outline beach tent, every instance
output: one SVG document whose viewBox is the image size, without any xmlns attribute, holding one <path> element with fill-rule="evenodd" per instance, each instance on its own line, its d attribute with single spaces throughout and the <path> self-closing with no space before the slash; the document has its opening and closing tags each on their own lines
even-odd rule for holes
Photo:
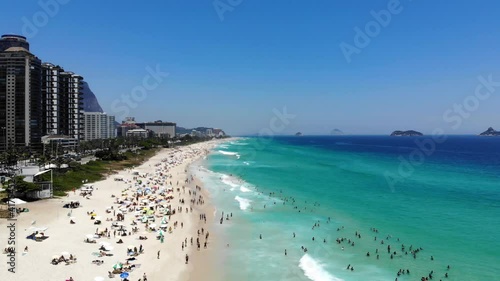
<svg viewBox="0 0 500 281">
<path fill-rule="evenodd" d="M 31 232 L 44 232 L 49 228 L 45 227 L 36 227 L 32 226 L 27 229 L 27 230 Z"/>
<path fill-rule="evenodd" d="M 61 252 L 61 257 L 62 255 L 65 259 L 69 259 L 70 255 L 70 253 L 68 252 Z"/>
<path fill-rule="evenodd" d="M 12 205 L 19 205 L 27 203 L 27 202 L 18 198 L 13 198 L 9 200 L 8 199 L 7 204 Z"/>
</svg>

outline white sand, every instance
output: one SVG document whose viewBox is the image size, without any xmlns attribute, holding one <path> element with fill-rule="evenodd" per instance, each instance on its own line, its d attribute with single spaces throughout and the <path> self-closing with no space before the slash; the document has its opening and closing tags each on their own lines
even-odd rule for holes
<svg viewBox="0 0 500 281">
<path fill-rule="evenodd" d="M 97 244 L 84 243 L 85 235 L 95 233 L 97 227 L 111 229 L 111 222 L 105 220 L 113 215 L 105 212 L 107 206 L 117 206 L 112 195 L 119 196 L 124 188 L 131 184 L 114 180 L 117 174 L 128 180 L 132 180 L 133 175 L 128 169 L 99 182 L 94 183 L 95 190 L 89 200 L 71 192 L 67 198 L 50 199 L 21 205 L 30 209 L 30 213 L 23 213 L 17 217 L 17 262 L 15 274 L 8 272 L 7 257 L 4 253 L 0 257 L 0 280 L 11 280 L 15 281 L 30 280 L 50 281 L 65 280 L 72 276 L 75 281 L 92 281 L 97 276 L 104 277 L 104 280 L 121 280 L 117 274 L 113 279 L 108 278 L 108 271 L 112 271 L 112 265 L 119 261 L 125 262 L 127 246 L 132 245 L 137 247 L 141 244 L 146 251 L 130 264 L 140 264 L 140 267 L 130 272 L 129 280 L 140 280 L 146 272 L 148 280 L 192 280 L 202 272 L 205 280 L 218 280 L 205 274 L 212 272 L 210 268 L 199 269 L 197 264 L 210 265 L 212 251 L 203 249 L 204 237 L 199 239 L 202 244 L 201 251 L 196 251 L 197 230 L 210 224 L 212 210 L 205 192 L 202 188 L 205 200 L 205 205 L 193 205 L 193 212 L 175 213 L 168 224 L 173 227 L 173 222 L 178 221 L 179 225 L 171 234 L 167 233 L 163 244 L 155 238 L 155 233 L 147 233 L 148 240 L 138 240 L 138 236 L 143 234 L 146 225 L 138 223 L 139 233 L 131 236 L 103 238 L 97 239 Z M 212 141 L 175 149 L 174 158 L 182 159 L 182 163 L 169 170 L 174 189 L 174 198 L 170 203 L 175 210 L 180 205 L 179 198 L 185 198 L 184 208 L 191 206 L 188 190 L 194 190 L 195 183 L 184 184 L 187 177 L 185 171 L 190 163 L 205 155 L 217 142 Z M 153 173 L 156 165 L 173 153 L 174 149 L 164 149 L 142 165 L 133 169 L 143 173 Z M 27 231 L 34 221 L 36 227 L 49 227 L 45 234 L 50 237 L 42 242 L 26 239 L 31 232 Z M 77 257 L 77 262 L 67 265 L 63 263 L 56 265 L 50 264 L 52 256 L 61 254 L 61 252 L 68 252 Z M 101 241 L 109 242 L 113 248 L 111 257 L 96 257 L 90 253 L 97 252 Z M 0 244 L 2 251 L 7 245 L 7 221 L 3 218 L 0 222 Z M 87 213 L 93 210 L 104 219 L 100 226 L 95 226 Z M 195 241 L 194 247 L 189 246 L 183 252 L 180 245 L 184 239 L 194 237 Z M 80 201 L 82 207 L 75 209 L 62 208 L 64 202 L 73 201 Z M 126 214 L 124 223 L 129 231 L 132 214 Z M 199 213 L 207 214 L 207 225 L 199 221 Z M 97 258 L 105 263 L 99 266 L 91 262 Z M 184 264 L 186 252 L 190 255 L 189 265 Z M 76 224 L 69 224 L 69 216 L 74 217 Z M 123 240 L 123 244 L 114 243 L 120 238 Z M 182 193 L 182 185 L 186 185 L 186 192 Z M 181 193 L 176 191 L 178 180 Z M 210 232 L 209 245 L 214 238 Z M 22 253 L 27 245 L 28 253 Z M 160 250 L 160 260 L 156 258 Z M 185 225 L 180 228 L 180 221 Z"/>
</svg>

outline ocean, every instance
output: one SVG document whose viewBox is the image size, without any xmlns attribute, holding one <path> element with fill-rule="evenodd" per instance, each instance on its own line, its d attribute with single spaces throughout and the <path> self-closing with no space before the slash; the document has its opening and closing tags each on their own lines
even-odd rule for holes
<svg viewBox="0 0 500 281">
<path fill-rule="evenodd" d="M 429 137 L 340 136 L 301 136 L 303 137 L 242 138 L 219 145 L 207 158 L 190 168 L 202 181 L 210 193 L 219 218 L 225 212 L 222 224 L 217 220 L 215 228 L 221 238 L 219 263 L 225 280 L 311 280 L 318 281 L 335 280 L 418 280 L 431 274 L 434 280 L 500 280 L 500 138 L 471 136 L 448 136 L 445 141 L 436 141 Z"/>
</svg>

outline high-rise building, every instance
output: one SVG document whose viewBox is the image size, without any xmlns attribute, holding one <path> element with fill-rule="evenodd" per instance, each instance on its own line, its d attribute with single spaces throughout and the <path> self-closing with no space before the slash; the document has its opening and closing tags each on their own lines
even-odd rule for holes
<svg viewBox="0 0 500 281">
<path fill-rule="evenodd" d="M 116 138 L 115 120 L 115 116 L 110 116 L 105 113 L 97 112 L 84 112 L 84 121 L 85 119 L 84 128 L 84 140 L 89 141 L 87 140 L 101 139 Z"/>
<path fill-rule="evenodd" d="M 9 48 L 14 47 L 18 47 L 23 48 L 29 51 L 29 44 L 24 36 L 7 34 L 6 35 L 2 35 L 0 39 L 0 51 L 4 51 Z"/>
<path fill-rule="evenodd" d="M 61 92 L 62 100 L 60 111 L 62 116 L 61 121 L 61 133 L 81 141 L 83 138 L 84 132 L 83 97 L 81 93 L 83 77 L 71 72 L 61 72 Z"/>
<path fill-rule="evenodd" d="M 164 122 L 160 120 L 153 122 L 137 123 L 138 126 L 144 129 L 152 131 L 155 137 L 166 138 L 171 138 L 175 137 L 176 133 L 175 129 L 176 127 L 176 123 L 168 122 Z"/>
<path fill-rule="evenodd" d="M 42 105 L 44 113 L 44 120 L 42 124 L 42 133 L 45 135 L 55 135 L 59 134 L 60 120 L 61 117 L 59 108 L 60 106 L 60 73 L 64 71 L 61 67 L 48 63 L 43 63 L 42 66 Z"/>
<path fill-rule="evenodd" d="M 78 140 L 83 139 L 83 128 L 84 124 L 82 94 L 81 92 L 83 81 L 82 77 L 72 72 L 67 72 L 59 66 L 54 65 L 50 63 L 43 63 L 42 68 L 42 93 L 43 99 L 42 103 L 44 114 L 44 121 L 42 127 L 43 135 L 65 135 Z"/>
<path fill-rule="evenodd" d="M 0 149 L 6 150 L 15 146 L 20 147 L 28 147 L 32 149 L 41 148 L 42 109 L 41 82 L 41 61 L 29 51 L 29 44 L 24 36 L 12 35 L 3 35 L 0 39 L 0 127 L 1 131 L 0 144 Z"/>
<path fill-rule="evenodd" d="M 117 127 L 117 136 L 120 137 L 127 137 L 127 132 L 130 130 L 136 129 L 140 129 L 135 120 L 135 117 L 126 117 L 124 121 Z"/>
</svg>

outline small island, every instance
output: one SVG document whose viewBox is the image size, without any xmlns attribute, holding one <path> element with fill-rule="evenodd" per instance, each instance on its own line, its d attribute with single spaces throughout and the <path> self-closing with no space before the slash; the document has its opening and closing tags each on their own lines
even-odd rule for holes
<svg viewBox="0 0 500 281">
<path fill-rule="evenodd" d="M 500 131 L 497 131 L 495 130 L 491 127 L 489 127 L 486 131 L 478 135 L 483 136 L 500 136 Z"/>
<path fill-rule="evenodd" d="M 301 136 L 304 135 L 300 132 L 298 132 L 294 135 L 297 136 Z"/>
<path fill-rule="evenodd" d="M 394 131 L 390 136 L 423 136 L 423 134 L 419 132 L 412 130 L 403 131 L 397 130 L 398 131 Z"/>
<path fill-rule="evenodd" d="M 332 130 L 330 134 L 333 135 L 338 135 L 336 136 L 340 135 L 344 135 L 344 131 L 343 133 L 342 131 L 338 129 L 333 129 L 335 130 Z"/>
</svg>

